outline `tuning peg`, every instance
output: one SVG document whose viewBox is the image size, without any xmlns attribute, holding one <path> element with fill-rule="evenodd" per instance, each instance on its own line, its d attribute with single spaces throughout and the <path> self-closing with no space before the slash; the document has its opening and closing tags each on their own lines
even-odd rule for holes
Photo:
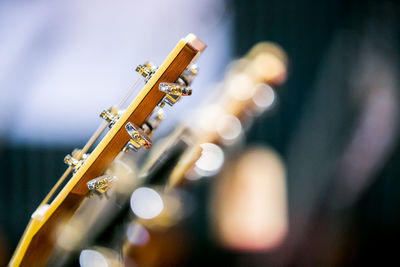
<svg viewBox="0 0 400 267">
<path fill-rule="evenodd" d="M 90 191 L 88 196 L 92 196 L 95 192 L 97 194 L 101 194 L 106 193 L 106 192 L 110 187 L 113 181 L 114 182 L 116 180 L 116 176 L 112 175 L 104 175 L 97 178 L 93 179 L 88 182 L 87 181 L 87 186 Z"/>
<path fill-rule="evenodd" d="M 64 158 L 64 163 L 72 167 L 73 167 L 74 172 L 75 172 L 82 166 L 83 162 L 83 160 L 78 160 L 69 154 L 67 154 Z"/>
<path fill-rule="evenodd" d="M 79 149 L 74 149 L 72 153 L 71 154 L 67 154 L 64 158 L 64 163 L 72 167 L 75 173 L 83 164 L 89 155 L 87 154 L 82 154 L 81 156 L 81 150 Z"/>
<path fill-rule="evenodd" d="M 159 68 L 152 63 L 150 62 L 146 62 L 142 65 L 137 66 L 135 70 L 141 75 L 145 78 L 145 82 L 147 82 L 152 76 L 156 71 Z"/>
<path fill-rule="evenodd" d="M 99 116 L 108 122 L 109 122 L 109 128 L 111 128 L 119 118 L 120 116 L 121 111 L 114 107 L 111 107 L 107 110 L 103 110 L 100 114 Z"/>
<path fill-rule="evenodd" d="M 165 115 L 164 114 L 164 110 L 160 107 L 156 107 L 151 114 L 146 120 L 145 122 L 141 127 L 143 130 L 147 135 L 147 136 L 151 136 L 153 132 L 161 123 Z"/>
<path fill-rule="evenodd" d="M 197 75 L 199 70 L 197 65 L 195 64 L 190 64 L 181 75 L 180 77 L 185 83 L 188 87 L 191 84 Z"/>
<path fill-rule="evenodd" d="M 181 97 L 182 96 L 190 96 L 192 93 L 192 89 L 188 87 L 175 83 L 160 83 L 159 88 L 159 90 L 167 94 L 168 94 Z"/>
<path fill-rule="evenodd" d="M 152 142 L 151 141 L 147 135 L 141 128 L 130 122 L 128 122 L 125 127 L 126 131 L 127 131 L 131 138 L 131 139 L 126 145 L 123 150 L 125 152 L 129 151 L 131 149 L 135 151 L 139 150 L 142 146 L 148 149 L 152 146 Z"/>
<path fill-rule="evenodd" d="M 172 107 L 182 96 L 188 96 L 192 94 L 192 89 L 188 87 L 192 82 L 198 73 L 198 67 L 194 64 L 190 64 L 180 76 L 175 83 L 169 83 L 163 82 L 159 84 L 159 90 L 166 94 L 160 103 L 159 106 L 163 107 L 166 103 Z"/>
<path fill-rule="evenodd" d="M 166 102 L 169 106 L 173 106 L 182 96 L 188 96 L 192 94 L 192 89 L 181 84 L 177 83 L 160 83 L 159 88 L 159 90 L 167 94 L 165 96 L 163 99 L 160 103 L 160 105 L 162 108 Z"/>
<path fill-rule="evenodd" d="M 79 164 L 79 160 L 77 160 L 72 156 L 69 154 L 67 154 L 64 158 L 64 163 L 70 166 L 73 166 L 74 167 L 78 165 Z"/>
</svg>

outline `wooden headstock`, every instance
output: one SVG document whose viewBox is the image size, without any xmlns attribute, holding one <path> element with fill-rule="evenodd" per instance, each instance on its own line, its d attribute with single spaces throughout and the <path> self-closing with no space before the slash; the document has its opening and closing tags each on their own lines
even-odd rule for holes
<svg viewBox="0 0 400 267">
<path fill-rule="evenodd" d="M 79 151 L 65 159 L 70 166 L 66 172 L 34 214 L 9 264 L 11 266 L 41 266 L 45 265 L 54 248 L 57 237 L 57 227 L 69 220 L 89 192 L 88 182 L 102 175 L 107 167 L 128 144 L 141 145 L 141 136 L 149 130 L 146 121 L 156 108 L 163 105 L 170 96 L 159 89 L 160 83 L 174 83 L 184 79 L 183 75 L 188 66 L 196 59 L 205 48 L 205 44 L 200 41 L 195 35 L 189 34 L 186 38 L 181 39 L 162 64 L 157 68 L 152 69 L 146 76 L 146 84 L 123 113 L 116 117 L 117 112 L 113 111 L 102 113 L 102 117 L 105 118 L 110 129 L 94 149 L 83 160 L 82 157 L 85 152 Z M 74 170 L 71 178 L 52 201 L 48 203 L 64 179 L 68 176 Z M 133 130 L 129 131 L 129 125 L 134 125 Z"/>
</svg>

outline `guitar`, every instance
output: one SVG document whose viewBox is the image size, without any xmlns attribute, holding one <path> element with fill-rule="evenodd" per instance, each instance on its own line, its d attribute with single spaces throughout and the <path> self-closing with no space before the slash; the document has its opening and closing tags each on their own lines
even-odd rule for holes
<svg viewBox="0 0 400 267">
<path fill-rule="evenodd" d="M 145 181 L 130 193 L 130 200 L 120 210 L 120 215 L 103 233 L 107 240 L 90 244 L 80 253 L 80 261 L 83 267 L 95 257 L 114 266 L 124 265 L 129 266 L 153 266 L 178 265 L 187 247 L 185 236 L 180 226 L 180 221 L 185 215 L 185 208 L 190 205 L 191 201 L 180 195 L 178 191 L 186 185 L 194 184 L 194 180 L 202 177 L 217 175 L 224 162 L 224 154 L 228 155 L 239 144 L 244 131 L 249 125 L 254 117 L 272 109 L 276 103 L 278 97 L 271 86 L 280 85 L 286 79 L 286 56 L 280 48 L 270 43 L 261 43 L 251 50 L 245 58 L 239 60 L 230 68 L 222 85 L 206 102 L 205 106 L 196 113 L 189 114 L 187 122 L 178 127 L 168 136 L 158 142 L 151 152 L 145 163 L 138 172 L 140 177 L 144 177 Z M 143 195 L 142 200 L 137 195 Z"/>
<path fill-rule="evenodd" d="M 11 259 L 9 266 L 43 266 L 47 264 L 57 243 L 59 237 L 60 229 L 70 221 L 74 214 L 90 195 L 97 194 L 105 194 L 117 177 L 103 173 L 112 161 L 121 156 L 121 151 L 138 150 L 142 147 L 147 148 L 152 147 L 151 136 L 161 120 L 160 111 L 165 104 L 173 105 L 183 96 L 192 94 L 188 87 L 197 73 L 192 64 L 206 47 L 195 35 L 190 34 L 178 43 L 162 64 L 158 68 L 149 63 L 138 66 L 136 70 L 144 77 L 145 85 L 123 112 L 122 108 L 131 94 L 124 98 L 119 105 L 103 111 L 100 115 L 105 121 L 93 135 L 82 149 L 74 151 L 71 155 L 67 155 L 64 161 L 70 166 L 62 176 L 34 213 Z M 105 136 L 99 141 L 101 135 Z"/>
</svg>

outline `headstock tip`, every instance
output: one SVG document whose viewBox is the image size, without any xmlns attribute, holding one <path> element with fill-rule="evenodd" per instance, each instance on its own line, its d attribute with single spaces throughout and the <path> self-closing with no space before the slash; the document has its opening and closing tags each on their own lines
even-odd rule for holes
<svg viewBox="0 0 400 267">
<path fill-rule="evenodd" d="M 198 39 L 196 35 L 192 33 L 189 33 L 185 38 L 184 40 L 194 49 L 201 53 L 206 49 L 207 45 L 199 39 Z"/>
</svg>

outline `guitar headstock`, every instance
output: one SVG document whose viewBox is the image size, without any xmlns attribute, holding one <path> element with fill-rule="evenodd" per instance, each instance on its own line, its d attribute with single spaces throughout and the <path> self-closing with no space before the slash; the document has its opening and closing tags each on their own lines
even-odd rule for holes
<svg viewBox="0 0 400 267">
<path fill-rule="evenodd" d="M 10 266 L 17 266 L 45 265 L 56 243 L 58 228 L 69 220 L 86 196 L 95 193 L 105 193 L 111 184 L 115 180 L 113 176 L 103 174 L 112 161 L 123 151 L 136 150 L 143 148 L 151 148 L 151 135 L 163 119 L 161 110 L 165 104 L 173 105 L 183 96 L 188 95 L 190 85 L 197 73 L 197 68 L 192 63 L 207 46 L 191 33 L 179 42 L 161 65 L 157 67 L 150 63 L 141 64 L 135 69 L 144 79 L 145 85 L 124 110 L 120 110 L 126 99 L 116 106 L 103 111 L 100 115 L 105 121 L 82 149 L 75 150 L 71 155 L 67 155 L 64 160 L 69 167 L 32 216 L 32 219 L 21 240 L 10 263 Z M 71 177 L 62 189 L 60 190 L 62 184 L 70 175 Z M 96 142 L 98 144 L 92 148 Z"/>
<path fill-rule="evenodd" d="M 138 66 L 137 70 L 144 78 L 146 83 L 144 87 L 122 114 L 118 115 L 120 111 L 109 110 L 107 116 L 103 116 L 111 127 L 109 131 L 98 145 L 86 159 L 74 175 L 79 182 L 72 188 L 72 192 L 78 194 L 86 194 L 88 190 L 86 183 L 98 176 L 97 174 L 103 172 L 109 164 L 118 154 L 122 150 L 126 151 L 130 149 L 137 150 L 142 147 L 151 148 L 151 143 L 150 136 L 159 123 L 161 119 L 158 115 L 161 109 L 166 103 L 171 105 L 179 100 L 180 96 L 165 91 L 163 86 L 165 83 L 174 84 L 182 88 L 189 87 L 193 77 L 187 78 L 193 68 L 192 61 L 204 50 L 205 45 L 192 34 L 190 34 L 180 41 L 164 62 L 158 68 L 150 63 Z M 92 174 L 96 171 L 96 175 Z"/>
</svg>

